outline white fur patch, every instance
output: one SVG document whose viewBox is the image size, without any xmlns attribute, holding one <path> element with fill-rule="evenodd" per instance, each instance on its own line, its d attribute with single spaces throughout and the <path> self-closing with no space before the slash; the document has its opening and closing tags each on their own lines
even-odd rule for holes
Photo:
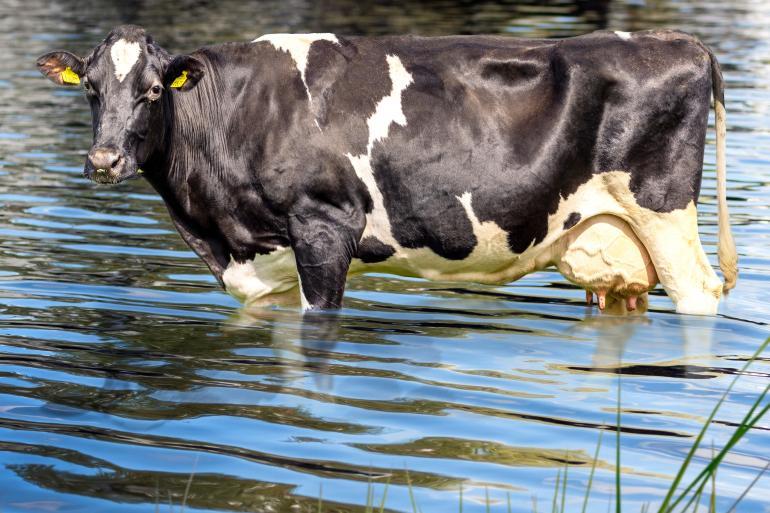
<svg viewBox="0 0 770 513">
<path fill-rule="evenodd" d="M 400 247 L 392 235 L 390 221 L 387 215 L 382 194 L 377 185 L 371 165 L 371 155 L 374 143 L 387 137 L 392 122 L 406 127 L 407 121 L 402 108 L 401 98 L 403 92 L 413 81 L 411 74 L 405 69 L 400 59 L 393 55 L 387 55 L 386 60 L 392 85 L 391 92 L 380 100 L 377 105 L 375 111 L 367 121 L 368 131 L 367 153 L 356 156 L 350 154 L 346 155 L 350 161 L 357 175 L 365 184 L 372 198 L 373 204 L 372 212 L 366 215 L 367 223 L 362 237 L 373 235 L 383 242 L 399 249 Z"/>
<path fill-rule="evenodd" d="M 312 45 L 315 41 L 324 40 L 339 44 L 337 37 L 333 34 L 329 33 L 312 33 L 308 34 L 270 34 L 261 36 L 252 42 L 268 42 L 273 45 L 276 49 L 288 52 L 291 56 L 300 72 L 302 80 L 307 92 L 309 101 L 311 96 L 306 80 L 306 71 L 310 49 Z"/>
<path fill-rule="evenodd" d="M 139 42 L 129 42 L 124 39 L 120 39 L 111 46 L 110 53 L 113 63 L 115 76 L 119 82 L 122 82 L 132 69 L 138 60 L 141 53 L 141 48 Z"/>
<path fill-rule="evenodd" d="M 297 278 L 299 286 L 301 306 L 303 312 L 309 310 L 311 306 L 305 295 L 301 279 L 299 278 L 299 274 L 297 274 Z"/>
<path fill-rule="evenodd" d="M 373 115 L 368 120 L 369 137 L 367 150 L 370 156 L 374 142 L 387 137 L 391 124 L 395 123 L 402 126 L 407 126 L 407 121 L 402 108 L 401 95 L 413 81 L 411 74 L 406 70 L 399 58 L 393 55 L 387 55 L 386 60 L 388 65 L 392 88 L 390 94 L 380 100 Z"/>
<path fill-rule="evenodd" d="M 491 271 L 496 271 L 509 266 L 518 258 L 510 249 L 508 242 L 508 234 L 498 225 L 492 221 L 480 222 L 472 207 L 472 195 L 469 191 L 462 195 L 457 197 L 464 208 L 473 228 L 473 232 L 477 240 L 476 246 L 470 255 L 466 258 L 469 269 L 480 274 Z"/>
<path fill-rule="evenodd" d="M 624 40 L 628 40 L 631 39 L 631 34 L 630 32 L 622 31 L 614 31 L 615 34 L 620 38 Z"/>
<path fill-rule="evenodd" d="M 287 291 L 298 285 L 298 278 L 293 250 L 281 247 L 266 255 L 256 255 L 251 262 L 237 262 L 232 258 L 222 277 L 227 292 L 243 303 L 247 304 L 268 295 Z"/>
</svg>

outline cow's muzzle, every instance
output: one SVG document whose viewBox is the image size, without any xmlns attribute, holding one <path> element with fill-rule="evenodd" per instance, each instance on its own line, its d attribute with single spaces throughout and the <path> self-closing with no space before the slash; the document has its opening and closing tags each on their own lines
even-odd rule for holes
<svg viewBox="0 0 770 513">
<path fill-rule="evenodd" d="M 123 179 L 126 163 L 126 157 L 122 152 L 114 148 L 100 147 L 96 147 L 89 150 L 86 166 L 84 173 L 86 177 L 98 183 L 117 183 Z"/>
</svg>

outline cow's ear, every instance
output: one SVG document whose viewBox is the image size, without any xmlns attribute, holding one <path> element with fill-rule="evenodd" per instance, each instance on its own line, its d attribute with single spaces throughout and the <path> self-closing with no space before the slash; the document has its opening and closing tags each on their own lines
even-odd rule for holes
<svg viewBox="0 0 770 513">
<path fill-rule="evenodd" d="M 58 85 L 78 85 L 85 71 L 86 66 L 84 60 L 74 54 L 64 51 L 58 51 L 45 54 L 37 59 L 37 66 L 41 73 Z"/>
<path fill-rule="evenodd" d="M 204 75 L 204 67 L 202 62 L 198 59 L 189 55 L 175 56 L 166 68 L 164 79 L 164 87 L 180 91 L 186 91 L 192 89 Z"/>
</svg>

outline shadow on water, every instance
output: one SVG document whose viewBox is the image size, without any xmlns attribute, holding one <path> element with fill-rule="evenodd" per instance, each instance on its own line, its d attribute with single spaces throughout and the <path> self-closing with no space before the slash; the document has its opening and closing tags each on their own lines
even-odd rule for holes
<svg viewBox="0 0 770 513">
<path fill-rule="evenodd" d="M 768 334 L 770 144 L 770 9 L 760 3 L 675 1 L 637 2 L 478 2 L 226 1 L 127 2 L 7 0 L 0 8 L 0 204 L 0 511 L 138 512 L 181 501 L 189 484 L 188 508 L 200 511 L 314 511 L 321 482 L 326 511 L 364 511 L 368 482 L 391 482 L 388 505 L 395 511 L 411 511 L 406 471 L 423 512 L 455 511 L 462 484 L 468 511 L 484 511 L 485 486 L 495 502 L 511 492 L 515 511 L 530 511 L 530 495 L 551 498 L 557 469 L 570 465 L 570 488 L 586 481 L 599 430 L 615 431 L 617 377 L 622 380 L 623 487 L 631 509 L 660 499 L 669 477 L 734 374 Z M 535 37 L 565 37 L 601 28 L 631 30 L 670 26 L 692 31 L 713 47 L 725 71 L 729 130 L 728 192 L 741 259 L 741 281 L 715 318 L 679 317 L 662 291 L 651 295 L 649 313 L 627 318 L 600 315 L 583 304 L 583 294 L 552 272 L 537 273 L 508 286 L 490 287 L 371 275 L 351 278 L 342 314 L 303 321 L 292 307 L 245 311 L 219 290 L 205 268 L 176 235 L 161 201 L 141 179 L 113 188 L 95 187 L 81 178 L 82 164 L 91 138 L 88 108 L 79 91 L 53 88 L 32 68 L 36 56 L 57 47 L 85 53 L 118 23 L 139 23 L 172 52 L 279 31 L 332 31 L 349 34 L 446 33 L 494 33 Z M 719 473 L 720 510 L 731 504 L 766 461 L 770 427 L 760 425 L 737 447 Z M 708 433 L 719 447 L 768 380 L 770 360 L 764 358 L 742 377 Z M 700 207 L 701 239 L 712 263 L 716 263 L 716 213 L 713 134 L 708 135 Z M 596 500 L 606 507 L 614 480 L 614 447 L 607 442 L 598 456 Z M 748 512 L 767 507 L 761 482 L 744 502 Z"/>
</svg>

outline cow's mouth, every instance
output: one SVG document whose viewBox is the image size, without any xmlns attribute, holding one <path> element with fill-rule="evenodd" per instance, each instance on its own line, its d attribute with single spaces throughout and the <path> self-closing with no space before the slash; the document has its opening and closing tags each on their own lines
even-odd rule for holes
<svg viewBox="0 0 770 513">
<path fill-rule="evenodd" d="M 119 182 L 119 176 L 112 172 L 108 171 L 105 169 L 97 169 L 90 178 L 93 181 L 100 184 L 115 184 Z"/>
</svg>

